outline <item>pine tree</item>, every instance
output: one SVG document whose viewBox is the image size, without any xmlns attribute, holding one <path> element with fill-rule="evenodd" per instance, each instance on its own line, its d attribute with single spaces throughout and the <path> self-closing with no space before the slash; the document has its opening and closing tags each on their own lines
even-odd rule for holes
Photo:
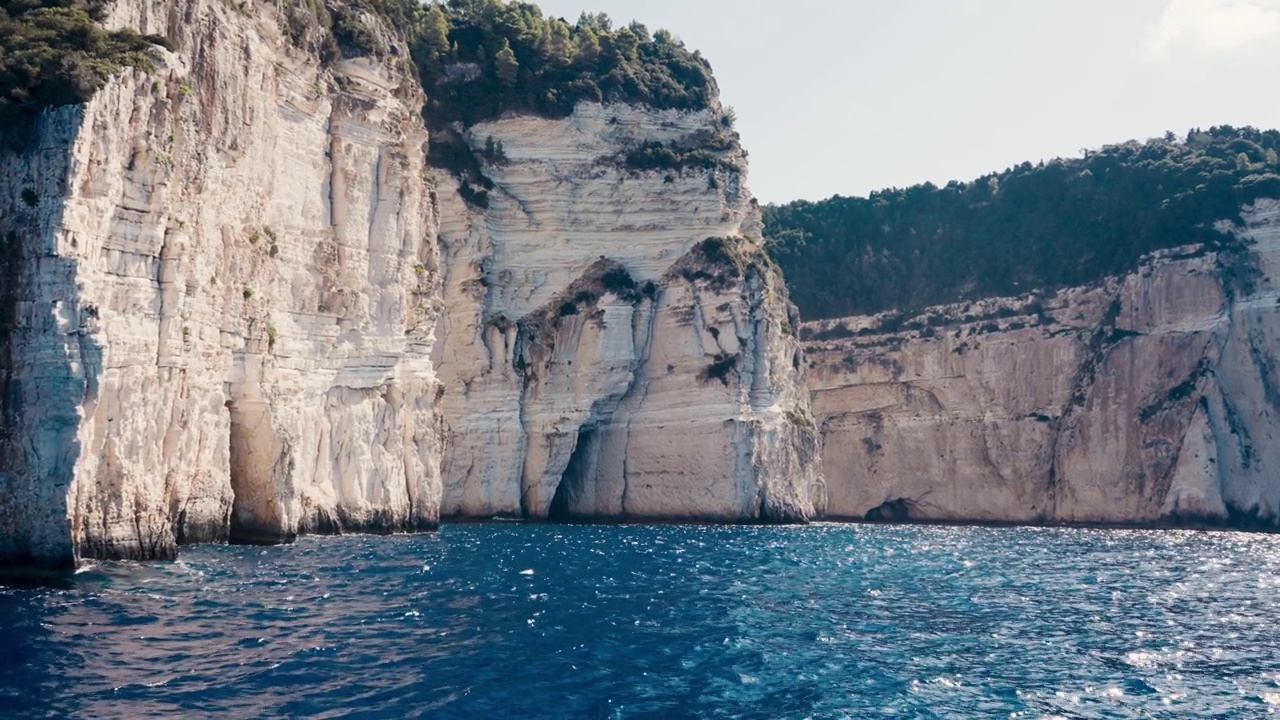
<svg viewBox="0 0 1280 720">
<path fill-rule="evenodd" d="M 575 38 L 576 44 L 576 59 L 585 64 L 589 65 L 594 64 L 601 52 L 601 45 L 597 34 L 588 27 L 579 30 Z"/>
<path fill-rule="evenodd" d="M 518 80 L 519 65 L 510 44 L 506 38 L 502 38 L 500 47 L 494 57 L 495 72 L 498 79 L 501 83 L 509 87 L 514 86 Z"/>
<path fill-rule="evenodd" d="M 546 50 L 549 62 L 555 66 L 562 67 L 567 65 L 572 61 L 574 48 L 567 23 L 560 20 L 552 20 L 548 25 L 548 32 L 546 46 Z"/>
<path fill-rule="evenodd" d="M 426 12 L 421 35 L 423 46 L 430 54 L 431 59 L 438 59 L 450 51 L 450 46 L 448 38 L 448 22 L 444 13 L 438 5 L 431 5 Z"/>
</svg>

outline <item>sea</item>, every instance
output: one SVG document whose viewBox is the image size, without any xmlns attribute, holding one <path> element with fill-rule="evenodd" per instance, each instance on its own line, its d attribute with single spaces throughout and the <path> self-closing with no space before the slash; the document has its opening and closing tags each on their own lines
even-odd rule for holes
<svg viewBox="0 0 1280 720">
<path fill-rule="evenodd" d="M 1252 718 L 1280 710 L 1280 536 L 1261 534 L 1066 529 L 832 525 L 797 527 L 611 526 L 494 523 L 446 525 L 439 532 L 414 536 L 306 538 L 282 547 L 190 546 L 175 563 L 103 563 L 89 566 L 63 584 L 0 589 L 0 717 L 461 718 Z"/>
</svg>

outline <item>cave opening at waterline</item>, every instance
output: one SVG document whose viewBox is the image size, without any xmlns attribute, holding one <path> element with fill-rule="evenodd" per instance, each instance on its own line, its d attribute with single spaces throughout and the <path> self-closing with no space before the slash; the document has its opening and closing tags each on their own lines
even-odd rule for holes
<svg viewBox="0 0 1280 720">
<path fill-rule="evenodd" d="M 568 522 L 583 515 L 581 511 L 581 500 L 586 491 L 588 483 L 595 478 L 597 468 L 598 450 L 598 435 L 596 427 L 582 427 L 579 432 L 574 450 L 557 486 L 548 514 L 548 519 L 553 522 Z"/>
<path fill-rule="evenodd" d="M 228 435 L 229 481 L 232 497 L 232 501 L 228 533 L 228 541 L 233 544 L 250 544 L 248 537 L 250 533 L 241 517 L 251 509 L 244 506 L 247 494 L 245 486 L 247 480 L 243 461 L 248 440 L 243 419 L 232 401 L 228 400 L 225 405 L 230 415 L 230 426 Z"/>
<path fill-rule="evenodd" d="M 267 405 L 260 400 L 246 400 L 242 398 L 225 404 L 230 415 L 229 450 L 229 477 L 232 494 L 232 504 L 229 528 L 229 541 L 234 544 L 262 545 L 289 542 L 295 539 L 295 533 L 285 528 L 281 505 L 276 489 L 278 474 L 287 476 L 292 467 L 277 467 L 281 456 L 280 440 L 270 430 Z"/>
</svg>

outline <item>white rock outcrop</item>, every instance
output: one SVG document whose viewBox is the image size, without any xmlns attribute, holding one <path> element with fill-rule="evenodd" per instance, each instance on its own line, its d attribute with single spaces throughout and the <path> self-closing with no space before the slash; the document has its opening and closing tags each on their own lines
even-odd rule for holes
<svg viewBox="0 0 1280 720">
<path fill-rule="evenodd" d="M 958 521 L 1259 526 L 1280 526 L 1280 333 L 1280 201 L 1266 200 L 1244 210 L 1239 249 L 1216 251 L 1193 247 L 1157 253 L 1132 274 L 1047 297 L 1007 298 L 933 309 L 909 320 L 864 317 L 811 323 L 805 327 L 808 376 L 825 445 L 823 466 L 829 489 L 829 513 L 834 517 Z"/>
<path fill-rule="evenodd" d="M 447 389 L 442 404 L 449 430 L 441 513 L 447 516 L 562 517 L 747 521 L 810 519 L 822 505 L 822 486 L 816 471 L 818 446 L 810 422 L 791 310 L 780 276 L 761 250 L 759 211 L 744 186 L 745 158 L 733 143 L 715 167 L 639 171 L 628 168 L 623 156 L 646 141 L 694 148 L 725 132 L 718 112 L 657 111 L 627 106 L 583 104 L 567 119 L 509 118 L 472 127 L 465 138 L 477 152 L 492 143 L 503 148 L 506 159 L 484 165 L 492 184 L 486 208 L 469 206 L 451 179 L 441 186 L 441 251 L 446 274 L 436 366 Z"/>
<path fill-rule="evenodd" d="M 436 220 L 424 166 L 421 93 L 400 64 L 351 60 L 330 71 L 282 37 L 282 20 L 269 6 L 256 5 L 252 15 L 220 0 L 137 0 L 118 4 L 110 23 L 169 36 L 180 52 L 168 54 L 155 74 L 128 72 L 110 82 L 88 105 L 44 113 L 26 138 L 4 138 L 23 149 L 0 153 L 0 234 L 7 237 L 0 364 L 4 386 L 4 435 L 0 455 L 0 563 L 69 567 L 80 557 L 171 557 L 180 542 L 217 540 L 278 541 L 309 530 L 399 530 L 430 527 L 439 519 L 441 427 L 431 355 L 438 294 Z"/>
<path fill-rule="evenodd" d="M 445 515 L 800 522 L 821 511 L 818 444 L 803 384 L 795 317 L 780 276 L 761 250 L 759 214 L 744 185 L 745 153 L 723 142 L 715 168 L 638 172 L 626 169 L 623 154 L 644 141 L 696 144 L 728 137 L 719 114 L 586 105 L 564 120 L 512 117 L 462 131 L 478 150 L 490 135 L 502 141 L 507 159 L 484 166 L 495 183 L 487 209 L 467 206 L 447 172 L 427 167 L 428 133 L 420 114 L 425 101 L 400 40 L 376 16 L 363 16 L 388 50 L 384 58 L 321 63 L 307 46 L 306 4 L 239 4 L 213 0 L 121 0 L 108 24 L 168 36 L 175 46 L 151 73 L 125 71 L 84 106 L 46 112 L 28 129 L 5 131 L 0 159 L 0 235 L 4 240 L 0 334 L 0 567 L 70 569 L 82 558 L 165 558 L 186 541 L 278 542 L 304 532 L 401 531 L 431 528 Z"/>
</svg>

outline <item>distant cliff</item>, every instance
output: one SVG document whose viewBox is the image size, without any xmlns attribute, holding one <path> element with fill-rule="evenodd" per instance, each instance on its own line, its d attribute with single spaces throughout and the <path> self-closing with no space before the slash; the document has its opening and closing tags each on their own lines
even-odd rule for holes
<svg viewBox="0 0 1280 720">
<path fill-rule="evenodd" d="M 1241 211 L 1243 227 L 1220 223 L 1221 242 L 1163 250 L 1141 259 L 1134 271 L 1080 287 L 894 313 L 806 323 L 803 332 L 814 408 L 825 444 L 823 460 L 831 516 L 869 519 L 1277 528 L 1280 519 L 1280 359 L 1280 200 L 1260 200 Z"/>
<path fill-rule="evenodd" d="M 1082 157 L 1021 165 L 973 180 L 765 208 L 769 249 L 786 273 L 802 313 L 808 377 L 822 437 L 830 516 L 891 521 L 1022 522 L 1269 528 L 1280 526 L 1280 455 L 1274 449 L 1280 403 L 1280 309 L 1275 285 L 1280 259 L 1280 131 L 1223 126 L 1087 151 Z"/>
<path fill-rule="evenodd" d="M 443 516 L 802 521 L 819 513 L 823 496 L 794 315 L 779 272 L 763 253 L 759 212 L 745 186 L 746 163 L 704 62 L 665 35 L 591 16 L 575 26 L 544 22 L 546 41 L 530 41 L 532 22 L 488 24 L 480 49 L 456 50 L 455 36 L 477 31 L 466 12 L 526 13 L 528 6 L 461 5 L 439 30 L 440 11 L 389 1 L 231 4 L 215 0 L 124 0 L 93 4 L 109 28 L 131 29 L 129 53 L 145 34 L 167 39 L 142 61 L 128 53 L 82 89 L 92 100 L 40 111 L 58 98 L 8 105 L 28 123 L 0 137 L 0 231 L 6 247 L 0 281 L 0 381 L 5 385 L 0 460 L 0 567 L 67 569 L 83 558 L 165 558 L 187 541 L 277 542 L 305 532 L 398 531 L 432 528 Z M 563 74 L 589 79 L 552 98 L 517 96 L 512 87 L 560 88 Z M 662 67 L 686 80 L 673 86 L 651 71 L 652 86 L 627 81 L 628 73 Z M 460 114 L 470 92 L 499 93 L 487 113 Z M 570 51 L 552 54 L 567 33 Z"/>
</svg>

